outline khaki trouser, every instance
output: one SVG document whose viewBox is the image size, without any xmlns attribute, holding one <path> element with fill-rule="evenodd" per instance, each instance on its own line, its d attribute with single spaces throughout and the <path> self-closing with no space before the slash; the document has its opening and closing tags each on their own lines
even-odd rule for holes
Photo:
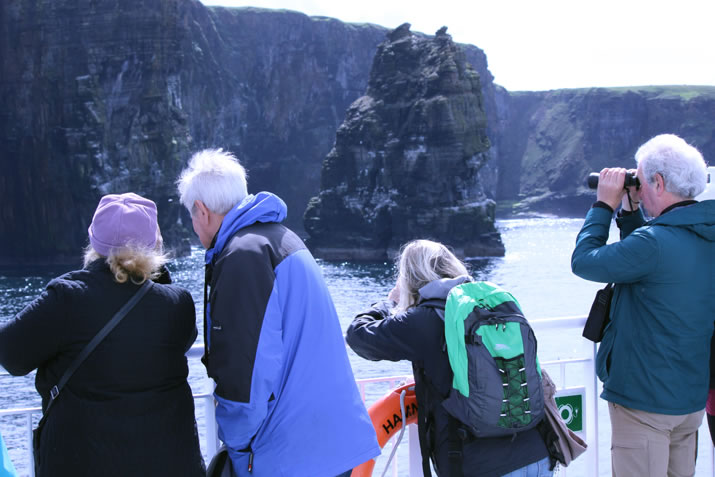
<svg viewBox="0 0 715 477">
<path fill-rule="evenodd" d="M 608 403 L 612 432 L 612 477 L 692 477 L 695 472 L 695 464 L 697 449 L 697 431 L 703 419 L 704 409 L 694 413 L 679 416 L 652 413 L 628 408 L 610 402 Z"/>
</svg>

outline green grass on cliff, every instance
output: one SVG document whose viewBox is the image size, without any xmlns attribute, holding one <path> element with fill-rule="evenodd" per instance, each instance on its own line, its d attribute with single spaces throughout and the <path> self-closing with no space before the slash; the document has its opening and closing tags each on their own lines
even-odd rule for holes
<svg viewBox="0 0 715 477">
<path fill-rule="evenodd" d="M 665 86 L 631 86 L 619 87 L 587 88 L 559 89 L 555 90 L 535 92 L 525 91 L 508 92 L 513 97 L 532 95 L 539 92 L 545 95 L 575 95 L 592 93 L 597 92 L 605 92 L 619 94 L 634 93 L 658 99 L 679 99 L 686 101 L 701 97 L 708 98 L 715 98 L 715 86 L 681 85 L 667 85 Z"/>
<path fill-rule="evenodd" d="M 615 92 L 625 93 L 629 92 L 644 93 L 659 99 L 672 99 L 679 98 L 686 101 L 702 96 L 715 98 L 715 86 L 701 86 L 679 85 L 674 85 L 670 86 L 641 86 L 629 87 L 605 88 L 605 90 Z"/>
</svg>

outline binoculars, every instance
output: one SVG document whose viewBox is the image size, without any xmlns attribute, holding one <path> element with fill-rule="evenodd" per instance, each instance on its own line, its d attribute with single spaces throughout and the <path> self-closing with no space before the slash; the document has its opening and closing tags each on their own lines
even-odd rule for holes
<svg viewBox="0 0 715 477">
<path fill-rule="evenodd" d="M 629 187 L 634 186 L 639 189 L 641 183 L 635 173 L 627 172 L 625 178 L 624 183 L 624 187 Z M 596 189 L 598 185 L 599 179 L 600 174 L 596 172 L 589 173 L 587 180 L 587 184 L 590 189 Z"/>
</svg>

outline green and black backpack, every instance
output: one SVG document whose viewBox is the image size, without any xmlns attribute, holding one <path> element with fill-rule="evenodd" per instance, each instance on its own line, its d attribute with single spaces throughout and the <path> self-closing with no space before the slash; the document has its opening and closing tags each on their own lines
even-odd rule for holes
<svg viewBox="0 0 715 477">
<path fill-rule="evenodd" d="M 544 398 L 541 379 L 541 371 L 537 356 L 537 343 L 534 333 L 515 298 L 508 292 L 488 281 L 462 283 L 451 289 L 447 298 L 444 311 L 436 306 L 436 310 L 444 321 L 446 347 L 454 379 L 449 395 L 442 403 L 447 412 L 461 423 L 476 437 L 495 437 L 512 435 L 535 427 L 544 416 Z"/>
</svg>

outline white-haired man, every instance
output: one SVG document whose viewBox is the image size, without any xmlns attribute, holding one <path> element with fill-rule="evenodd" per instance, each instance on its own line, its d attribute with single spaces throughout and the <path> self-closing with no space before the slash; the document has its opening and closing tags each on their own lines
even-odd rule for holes
<svg viewBox="0 0 715 477">
<path fill-rule="evenodd" d="M 177 182 L 182 202 L 190 211 L 195 232 L 206 249 L 206 297 L 204 307 L 205 354 L 203 360 L 209 376 L 215 380 L 216 416 L 221 440 L 227 445 L 235 473 L 240 476 L 312 476 L 335 477 L 378 455 L 380 451 L 372 425 L 358 392 L 348 359 L 337 315 L 319 267 L 299 237 L 279 223 L 286 217 L 287 209 L 282 200 L 269 192 L 248 195 L 245 170 L 232 155 L 219 149 L 201 151 L 193 156 Z"/>
<path fill-rule="evenodd" d="M 653 138 L 641 146 L 635 154 L 639 187 L 624 188 L 626 170 L 621 168 L 605 169 L 600 172 L 596 202 L 587 215 L 572 256 L 572 270 L 576 275 L 589 280 L 615 283 L 610 316 L 597 356 L 597 373 L 603 384 L 602 398 L 608 402 L 612 428 L 612 467 L 614 476 L 639 476 L 654 475 L 693 476 L 695 471 L 696 433 L 701 423 L 708 394 L 710 345 L 715 315 L 715 289 L 713 283 L 713 265 L 715 261 L 715 200 L 697 202 L 692 199 L 706 187 L 706 165 L 700 152 L 677 136 L 665 134 Z M 621 208 L 616 219 L 622 239 L 607 245 L 611 216 L 620 203 Z M 641 205 L 653 219 L 646 222 Z"/>
</svg>

